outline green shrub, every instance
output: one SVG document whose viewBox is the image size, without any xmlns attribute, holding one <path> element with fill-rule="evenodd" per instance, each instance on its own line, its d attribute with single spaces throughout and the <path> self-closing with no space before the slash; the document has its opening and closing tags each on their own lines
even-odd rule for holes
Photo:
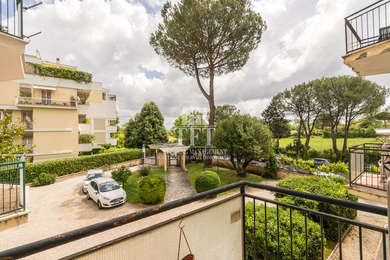
<svg viewBox="0 0 390 260">
<path fill-rule="evenodd" d="M 273 153 L 270 153 L 268 156 L 265 166 L 263 177 L 267 178 L 271 178 L 275 179 L 277 174 L 277 170 L 279 169 L 278 161 Z"/>
<path fill-rule="evenodd" d="M 267 235 L 267 253 L 268 259 L 277 259 L 278 245 L 278 232 L 279 232 L 280 252 L 280 259 L 290 259 L 290 211 L 279 206 L 279 231 L 277 224 L 277 211 L 276 207 L 267 207 L 267 230 L 265 230 L 265 212 L 264 205 L 255 206 L 255 220 L 256 224 L 255 229 L 255 238 L 253 231 L 254 222 L 253 203 L 247 203 L 245 208 L 246 238 L 247 259 L 265 259 L 265 235 Z M 293 259 L 304 259 L 306 251 L 305 242 L 305 218 L 299 211 L 293 210 L 292 213 L 293 226 L 292 224 L 293 255 Z M 309 218 L 307 220 L 307 237 L 308 259 L 321 259 L 321 226 Z M 256 242 L 256 258 L 255 255 L 254 242 Z M 324 237 L 324 244 L 327 242 Z"/>
<path fill-rule="evenodd" d="M 80 134 L 79 137 L 79 144 L 87 144 L 92 143 L 94 139 L 94 135 L 90 134 Z"/>
<path fill-rule="evenodd" d="M 34 178 L 33 182 L 35 186 L 49 185 L 50 184 L 54 183 L 56 179 L 57 175 L 55 174 L 45 173 L 41 173 L 38 177 Z"/>
<path fill-rule="evenodd" d="M 141 150 L 139 149 L 134 149 L 126 151 L 113 153 L 91 155 L 60 159 L 43 161 L 39 162 L 30 163 L 26 164 L 26 182 L 31 182 L 42 173 L 49 172 L 57 175 L 58 176 L 68 175 L 69 174 L 98 168 L 135 159 L 138 159 L 142 157 Z"/>
<path fill-rule="evenodd" d="M 204 192 L 218 187 L 219 185 L 220 187 L 221 182 L 219 177 L 218 174 L 212 171 L 203 171 L 195 180 L 195 188 L 198 193 Z"/>
<path fill-rule="evenodd" d="M 127 167 L 123 166 L 122 165 L 119 169 L 112 171 L 112 173 L 111 174 L 113 179 L 120 183 L 122 183 L 123 187 L 126 184 L 127 180 L 131 174 L 132 173 Z"/>
<path fill-rule="evenodd" d="M 150 173 L 150 168 L 146 166 L 142 166 L 139 171 L 141 176 L 145 176 L 144 177 L 149 175 Z"/>
<path fill-rule="evenodd" d="M 330 167 L 326 165 L 321 165 L 316 168 L 316 169 L 321 172 L 329 173 L 330 171 Z"/>
<path fill-rule="evenodd" d="M 312 161 L 307 161 L 300 159 L 299 159 L 295 161 L 295 166 L 300 169 L 303 170 L 310 172 L 308 173 L 313 173 L 313 171 L 312 167 L 314 166 L 314 162 Z"/>
<path fill-rule="evenodd" d="M 289 177 L 278 182 L 277 186 L 284 188 L 315 194 L 321 195 L 332 198 L 344 200 L 357 201 L 357 196 L 350 194 L 347 188 L 340 183 L 335 181 L 331 178 L 315 177 Z M 277 193 L 276 196 L 278 201 L 280 201 L 302 207 L 339 216 L 346 218 L 353 219 L 357 216 L 357 211 L 354 209 L 346 208 L 323 202 L 304 199 L 299 197 Z M 336 241 L 338 237 L 338 226 L 337 222 L 325 218 L 324 220 L 325 234 L 328 240 Z M 342 224 L 342 230 L 345 231 L 348 225 Z M 319 221 L 318 217 L 311 216 L 314 221 Z"/>
<path fill-rule="evenodd" d="M 329 164 L 330 171 L 337 174 L 338 173 L 343 173 L 347 175 L 349 174 L 349 171 L 347 166 L 346 163 L 340 161 L 336 163 L 333 163 Z"/>
<path fill-rule="evenodd" d="M 380 169 L 376 166 L 375 165 L 371 165 L 370 168 L 370 172 L 378 174 L 380 173 Z"/>
<path fill-rule="evenodd" d="M 162 178 L 158 177 L 152 177 L 148 176 L 143 178 L 142 178 L 137 185 L 137 191 L 141 201 L 145 204 L 156 204 L 162 201 L 163 201 L 165 195 L 166 187 L 165 182 Z"/>
</svg>

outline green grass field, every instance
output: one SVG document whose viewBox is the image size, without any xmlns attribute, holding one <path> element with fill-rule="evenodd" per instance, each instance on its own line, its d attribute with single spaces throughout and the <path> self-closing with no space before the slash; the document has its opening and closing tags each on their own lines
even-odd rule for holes
<svg viewBox="0 0 390 260">
<path fill-rule="evenodd" d="M 317 137 L 312 137 L 310 141 L 310 147 L 316 150 L 321 151 L 329 149 L 332 149 L 332 139 L 330 138 L 326 138 L 315 136 Z M 349 138 L 348 141 L 348 147 L 364 143 L 375 142 L 373 143 L 379 142 L 374 138 Z M 280 147 L 286 147 L 288 144 L 293 143 L 294 138 L 283 138 L 281 139 L 280 140 Z M 344 139 L 341 138 L 337 139 L 337 145 L 339 149 L 342 149 L 343 144 L 343 140 Z M 302 138 L 302 143 L 304 143 L 306 139 Z"/>
<path fill-rule="evenodd" d="M 125 192 L 126 190 L 127 198 L 127 202 L 132 203 L 139 203 L 141 202 L 137 191 L 137 182 L 141 177 L 139 171 L 136 171 L 132 173 L 124 187 Z M 165 181 L 165 173 L 163 169 L 161 168 L 151 168 L 151 171 L 149 175 L 150 176 L 163 178 Z"/>
</svg>

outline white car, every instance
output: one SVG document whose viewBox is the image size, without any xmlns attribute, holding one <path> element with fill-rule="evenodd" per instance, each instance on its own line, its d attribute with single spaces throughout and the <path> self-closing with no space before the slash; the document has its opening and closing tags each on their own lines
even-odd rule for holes
<svg viewBox="0 0 390 260">
<path fill-rule="evenodd" d="M 84 194 L 88 193 L 87 192 L 87 187 L 90 182 L 94 179 L 104 177 L 104 173 L 102 169 L 96 169 L 94 170 L 89 170 L 83 183 L 81 189 Z"/>
<path fill-rule="evenodd" d="M 92 199 L 97 203 L 99 208 L 107 208 L 116 206 L 122 204 L 126 202 L 126 193 L 118 183 L 114 180 L 110 178 L 102 177 L 104 178 L 98 178 L 93 180 L 88 184 L 87 189 L 87 199 Z"/>
</svg>

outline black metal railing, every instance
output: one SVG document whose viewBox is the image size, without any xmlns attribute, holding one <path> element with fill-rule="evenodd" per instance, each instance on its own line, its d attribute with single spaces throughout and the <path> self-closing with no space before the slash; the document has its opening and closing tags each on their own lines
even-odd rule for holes
<svg viewBox="0 0 390 260">
<path fill-rule="evenodd" d="M 376 43 L 390 39 L 390 1 L 381 0 L 376 2 L 369 6 L 356 12 L 349 16 L 345 18 L 345 31 L 346 53 L 349 53 L 356 50 L 376 44 Z"/>
<path fill-rule="evenodd" d="M 240 193 L 234 195 L 230 198 L 242 197 L 242 242 L 244 259 L 324 259 L 326 240 L 326 226 L 329 221 L 335 221 L 338 228 L 337 232 L 336 247 L 340 259 L 349 252 L 343 252 L 343 238 L 346 226 L 358 229 L 359 235 L 356 247 L 361 260 L 364 253 L 365 247 L 362 233 L 365 229 L 380 233 L 382 238 L 382 248 L 384 259 L 386 259 L 386 236 L 389 232 L 385 228 L 367 223 L 363 223 L 353 219 L 345 218 L 327 213 L 304 208 L 274 200 L 253 195 L 252 190 L 258 189 L 301 198 L 323 203 L 328 203 L 333 207 L 352 209 L 373 214 L 373 219 L 379 216 L 387 216 L 387 208 L 358 202 L 335 199 L 324 196 L 256 183 L 242 181 L 170 202 L 89 226 L 0 252 L 0 258 L 12 259 L 27 256 L 101 232 L 157 214 L 228 191 L 240 188 Z M 69 259 L 101 249 L 119 242 L 153 230 L 177 220 L 177 217 L 164 222 L 111 241 L 105 241 L 101 246 L 95 247 L 73 255 Z M 299 230 L 294 228 L 299 220 L 296 213 L 299 213 L 305 224 L 303 229 Z M 294 240 L 298 234 L 306 241 L 298 247 Z M 320 231 L 313 241 L 313 225 Z M 262 205 L 263 214 L 259 214 L 256 208 Z M 194 211 L 193 214 L 211 207 L 206 205 L 204 208 Z M 257 239 L 258 232 L 264 235 L 262 239 Z M 256 223 L 260 223 L 261 230 L 256 230 Z M 246 187 L 252 187 L 250 193 L 246 192 Z M 297 250 L 301 251 L 302 255 L 296 256 Z M 254 223 L 252 228 L 247 224 Z M 275 250 L 270 251 L 271 245 Z M 310 238 L 313 244 L 308 243 Z M 280 234 L 288 234 L 284 237 Z M 309 249 L 314 245 L 318 246 Z M 178 217 L 183 218 L 183 214 Z M 251 240 L 250 234 L 253 234 Z M 224 203 L 220 201 L 216 203 Z"/>
<path fill-rule="evenodd" d="M 6 33 L 19 38 L 23 38 L 23 0 L 0 0 L 0 32 Z"/>
<path fill-rule="evenodd" d="M 355 185 L 367 187 L 380 190 L 387 190 L 387 180 L 390 176 L 390 145 L 385 145 L 382 143 L 366 143 L 354 146 L 349 148 L 350 157 L 349 164 L 349 181 L 350 185 Z"/>
</svg>

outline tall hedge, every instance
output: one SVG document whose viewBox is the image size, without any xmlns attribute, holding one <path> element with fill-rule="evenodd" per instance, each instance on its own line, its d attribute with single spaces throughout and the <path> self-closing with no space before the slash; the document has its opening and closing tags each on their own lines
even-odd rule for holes
<svg viewBox="0 0 390 260">
<path fill-rule="evenodd" d="M 110 153 L 98 154 L 85 156 L 81 156 L 72 158 L 68 158 L 44 161 L 31 163 L 26 165 L 26 182 L 31 182 L 42 173 L 46 173 L 55 174 L 58 176 L 68 175 L 69 174 L 87 170 L 102 167 L 135 159 L 138 159 L 142 157 L 142 153 L 140 149 L 130 149 L 132 150 Z"/>
<path fill-rule="evenodd" d="M 277 185 L 277 186 L 298 191 L 321 195 L 332 198 L 343 200 L 356 201 L 358 200 L 357 196 L 350 194 L 347 188 L 340 183 L 335 181 L 330 178 L 316 177 L 302 177 L 292 177 L 281 180 Z M 289 195 L 277 193 L 277 200 L 285 203 L 292 204 L 297 206 L 314 210 L 346 218 L 353 219 L 357 216 L 357 210 L 323 202 L 311 200 Z M 325 235 L 328 240 L 337 241 L 338 237 L 338 224 L 336 221 L 324 218 Z M 316 216 L 309 214 L 312 219 L 317 222 L 321 220 Z M 342 231 L 345 231 L 348 226 L 346 224 L 342 224 Z"/>
</svg>

